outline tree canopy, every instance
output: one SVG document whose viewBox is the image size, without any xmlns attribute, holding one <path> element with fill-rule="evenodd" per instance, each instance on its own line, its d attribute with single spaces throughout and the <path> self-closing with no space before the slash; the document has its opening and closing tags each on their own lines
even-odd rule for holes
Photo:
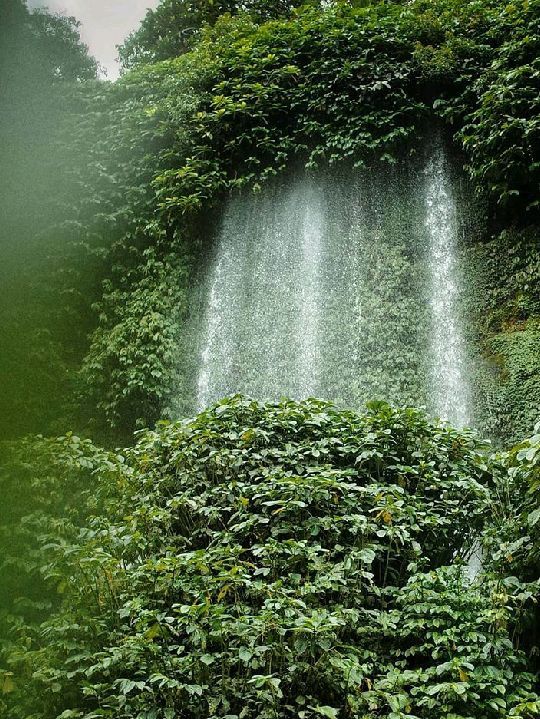
<svg viewBox="0 0 540 719">
<path fill-rule="evenodd" d="M 243 13 L 260 22 L 287 16 L 293 8 L 305 4 L 297 0 L 209 0 L 162 0 L 157 7 L 148 11 L 139 28 L 132 33 L 119 48 L 119 55 L 125 70 L 141 64 L 174 58 L 192 49 L 195 43 L 200 37 L 201 30 L 206 26 L 213 26 L 219 17 L 225 14 L 234 14 Z"/>
<path fill-rule="evenodd" d="M 40 8 L 29 10 L 24 0 L 6 0 L 3 4 L 0 51 L 2 59 L 1 67 L 3 80 L 3 92 L 9 86 L 19 90 L 22 80 L 33 83 L 35 88 L 38 81 L 42 83 L 57 80 L 84 80 L 96 78 L 97 63 L 88 53 L 88 47 L 81 42 L 79 30 L 80 24 L 75 17 L 50 12 Z"/>
</svg>

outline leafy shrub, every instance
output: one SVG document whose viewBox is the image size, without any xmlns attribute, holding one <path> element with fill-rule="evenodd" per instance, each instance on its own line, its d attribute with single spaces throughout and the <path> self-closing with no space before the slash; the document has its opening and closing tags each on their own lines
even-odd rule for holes
<svg viewBox="0 0 540 719">
<path fill-rule="evenodd" d="M 80 372 L 80 383 L 83 407 L 91 400 L 90 407 L 101 409 L 109 425 L 129 432 L 136 427 L 138 418 L 142 415 L 152 423 L 159 419 L 163 399 L 171 391 L 161 367 L 173 365 L 178 353 L 178 326 L 185 303 L 185 294 L 182 287 L 185 283 L 186 265 L 173 256 L 157 258 L 153 248 L 148 248 L 141 254 L 140 263 L 115 282 L 107 282 L 100 308 L 104 319 L 92 335 L 92 349 L 85 358 Z"/>
<path fill-rule="evenodd" d="M 526 2 L 506 5 L 498 24 L 501 31 L 507 28 L 508 35 L 486 73 L 477 80 L 476 88 L 480 95 L 478 105 L 469 116 L 461 135 L 466 149 L 470 150 L 472 175 L 477 182 L 485 187 L 489 195 L 505 206 L 512 205 L 531 212 L 539 207 L 540 164 L 537 157 L 540 143 L 540 36 L 538 30 L 539 2 Z"/>
<path fill-rule="evenodd" d="M 100 514 L 111 507 L 110 499 L 115 492 L 114 471 L 116 458 L 88 441 L 69 434 L 54 440 L 32 437 L 17 442 L 0 444 L 0 484 L 2 499 L 0 510 L 0 573 L 2 577 L 0 590 L 0 714 L 11 717 L 16 707 L 7 707 L 4 700 L 10 698 L 12 690 L 23 689 L 20 683 L 23 674 L 31 670 L 33 665 L 28 662 L 32 650 L 47 651 L 48 645 L 41 634 L 40 625 L 62 606 L 66 586 L 61 557 L 64 552 L 68 553 L 89 515 Z M 13 673 L 3 660 L 7 652 L 18 669 L 14 684 Z M 96 492 L 96 482 L 92 475 L 99 471 L 101 484 L 100 493 Z M 9 636 L 17 640 L 13 645 Z"/>
<path fill-rule="evenodd" d="M 372 404 L 363 416 L 316 400 L 265 404 L 235 396 L 186 421 L 147 431 L 123 457 L 103 454 L 103 468 L 93 465 L 93 486 L 86 489 L 91 505 L 108 509 L 81 522 L 75 517 L 63 540 L 48 537 L 42 551 L 49 556 L 44 572 L 55 585 L 63 575 L 60 605 L 29 641 L 26 625 L 14 622 L 14 632 L 29 644 L 8 650 L 10 716 L 131 719 L 235 717 L 354 717 L 487 719 L 536 716 L 540 705 L 506 630 L 510 611 L 488 584 L 471 587 L 460 565 L 488 513 L 493 480 L 475 436 L 431 423 L 416 409 L 396 410 L 383 403 Z"/>
<path fill-rule="evenodd" d="M 538 669 L 540 654 L 540 609 L 538 600 L 540 596 L 540 423 L 535 426 L 535 435 L 519 443 L 512 450 L 499 454 L 493 463 L 497 476 L 497 495 L 500 500 L 496 505 L 492 521 L 486 531 L 486 563 L 498 578 L 505 600 L 513 605 L 512 624 L 523 646 L 529 653 Z"/>
</svg>

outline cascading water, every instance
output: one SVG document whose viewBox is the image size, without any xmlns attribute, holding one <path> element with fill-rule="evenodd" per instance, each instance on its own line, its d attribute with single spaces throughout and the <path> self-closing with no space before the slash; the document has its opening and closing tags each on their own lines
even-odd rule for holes
<svg viewBox="0 0 540 719">
<path fill-rule="evenodd" d="M 304 178 L 290 186 L 276 187 L 273 192 L 247 199 L 239 197 L 232 200 L 225 211 L 218 244 L 207 312 L 206 327 L 198 385 L 197 402 L 199 409 L 224 395 L 238 391 L 265 398 L 283 395 L 305 397 L 318 392 L 317 380 L 320 365 L 319 298 L 321 262 L 321 234 L 323 226 L 323 198 L 316 185 Z"/>
<path fill-rule="evenodd" d="M 300 308 L 298 322 L 297 335 L 300 341 L 298 360 L 299 372 L 299 396 L 314 396 L 317 392 L 319 385 L 321 340 L 320 336 L 321 286 L 321 253 L 322 231 L 324 223 L 319 198 L 311 189 L 311 195 L 306 197 L 307 201 L 302 222 L 301 237 L 300 276 L 301 281 L 299 303 Z"/>
<path fill-rule="evenodd" d="M 225 207 L 208 287 L 197 392 L 199 410 L 228 393 L 240 392 L 260 398 L 320 396 L 348 406 L 360 407 L 367 399 L 386 399 L 396 403 L 428 406 L 433 413 L 461 426 L 469 422 L 468 392 L 465 379 L 465 352 L 459 317 L 459 276 L 456 265 L 457 218 L 442 149 L 436 149 L 424 171 L 379 171 L 368 177 L 353 171 L 307 177 L 303 172 L 282 180 L 258 195 L 236 196 Z"/>
<path fill-rule="evenodd" d="M 431 405 L 434 413 L 460 427 L 470 424 L 469 393 L 466 378 L 466 350 L 459 319 L 459 280 L 456 255 L 456 210 L 445 166 L 445 157 L 441 146 L 438 146 L 426 170 L 427 179 L 426 198 L 426 225 L 428 233 L 429 254 L 431 322 Z"/>
</svg>

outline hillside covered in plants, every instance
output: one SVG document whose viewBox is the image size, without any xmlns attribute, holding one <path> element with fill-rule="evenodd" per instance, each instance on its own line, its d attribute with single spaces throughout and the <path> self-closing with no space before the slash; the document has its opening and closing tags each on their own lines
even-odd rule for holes
<svg viewBox="0 0 540 719">
<path fill-rule="evenodd" d="M 23 0 L 8 0 L 0 30 L 2 198 L 2 323 L 1 464 L 0 713 L 12 719 L 317 719 L 495 719 L 540 717 L 538 670 L 540 557 L 540 1 L 412 0 L 405 2 L 160 1 L 119 49 L 122 77 L 108 83 L 81 41 L 77 19 L 29 8 Z M 448 413 L 435 394 L 455 402 Z"/>
<path fill-rule="evenodd" d="M 326 8 L 277 6 L 194 10 L 180 2 L 163 2 L 120 51 L 128 71 L 115 83 L 87 80 L 88 68 L 52 81 L 51 137 L 40 137 L 49 148 L 47 173 L 27 203 L 26 216 L 41 215 L 24 233 L 37 233 L 24 276 L 24 316 L 8 295 L 3 312 L 8 330 L 9 370 L 20 378 L 3 399 L 10 432 L 87 428 L 93 435 L 122 437 L 170 412 L 172 397 L 189 396 L 194 360 L 181 351 L 188 331 L 192 287 L 212 248 L 216 213 L 230 191 L 257 191 L 297 161 L 310 168 L 349 163 L 370 169 L 379 163 L 406 167 L 422 149 L 417 140 L 438 128 L 470 178 L 467 199 L 477 193 L 465 258 L 477 285 L 471 322 L 476 346 L 498 380 L 492 384 L 485 432 L 507 442 L 531 432 L 539 402 L 537 354 L 539 298 L 538 231 L 538 3 L 458 2 L 439 0 L 432 2 L 331 4 Z M 19 184 L 35 174 L 29 160 Z M 28 113 L 25 97 L 19 97 L 20 112 Z M 27 147 L 25 136 L 10 146 Z M 15 223 L 12 241 L 21 233 Z M 12 94 L 23 95 L 17 84 Z"/>
</svg>

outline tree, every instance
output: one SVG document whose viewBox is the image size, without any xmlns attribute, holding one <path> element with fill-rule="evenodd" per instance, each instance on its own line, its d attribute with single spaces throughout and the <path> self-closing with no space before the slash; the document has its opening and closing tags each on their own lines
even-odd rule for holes
<svg viewBox="0 0 540 719">
<path fill-rule="evenodd" d="M 198 36 L 203 25 L 213 25 L 220 16 L 226 13 L 235 14 L 241 12 L 247 13 L 257 21 L 263 21 L 288 15 L 293 8 L 302 4 L 301 0 L 233 0 L 162 0 L 156 9 L 148 11 L 139 28 L 130 35 L 118 49 L 123 68 L 127 69 L 140 64 L 173 58 L 189 50 Z"/>
<path fill-rule="evenodd" d="M 18 88 L 23 79 L 35 84 L 36 80 L 43 82 L 58 80 L 80 80 L 96 78 L 98 64 L 88 53 L 88 47 L 81 42 L 79 30 L 80 24 L 74 17 L 49 12 L 44 9 L 36 9 L 29 11 L 24 0 L 4 0 L 2 22 L 0 29 L 0 51 L 2 59 L 1 67 L 3 74 L 3 91 L 10 87 Z"/>
<path fill-rule="evenodd" d="M 0 154 L 2 169 L 0 176 L 0 244 L 2 248 L 0 313 L 3 330 L 0 371 L 6 378 L 0 404 L 0 436 L 28 431 L 35 427 L 43 429 L 43 418 L 49 413 L 53 398 L 59 395 L 58 382 L 63 383 L 49 339 L 48 308 L 39 305 L 37 288 L 44 276 L 46 253 L 41 236 L 43 229 L 61 217 L 71 188 L 65 171 L 70 149 L 66 124 L 74 110 L 72 88 L 97 77 L 97 64 L 81 41 L 77 19 L 38 10 L 30 12 L 23 0 L 6 0 L 2 5 L 3 14 L 0 23 Z"/>
</svg>

